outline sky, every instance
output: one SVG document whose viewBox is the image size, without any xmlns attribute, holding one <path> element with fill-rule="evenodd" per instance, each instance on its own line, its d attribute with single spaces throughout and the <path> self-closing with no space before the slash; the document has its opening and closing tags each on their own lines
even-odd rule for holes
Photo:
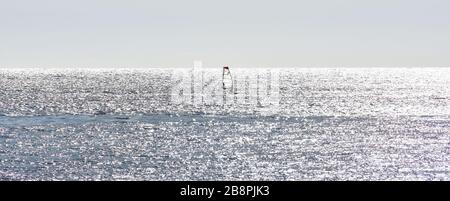
<svg viewBox="0 0 450 201">
<path fill-rule="evenodd" d="M 223 65 L 257 67 L 373 67 L 399 66 L 403 67 L 450 66 L 450 0 L 271 0 L 158 0 L 13 0 L 0 0 L 0 67 L 175 67 L 192 66 L 193 60 L 202 60 L 204 66 L 214 67 Z"/>
</svg>

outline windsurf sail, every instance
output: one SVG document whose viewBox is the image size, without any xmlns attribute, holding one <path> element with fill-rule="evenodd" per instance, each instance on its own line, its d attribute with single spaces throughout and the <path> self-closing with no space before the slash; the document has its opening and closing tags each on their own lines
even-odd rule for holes
<svg viewBox="0 0 450 201">
<path fill-rule="evenodd" d="M 226 89 L 232 89 L 233 85 L 233 81 L 232 76 L 230 70 L 228 66 L 224 66 L 223 69 L 223 74 L 222 78 L 223 82 L 223 88 Z"/>
</svg>

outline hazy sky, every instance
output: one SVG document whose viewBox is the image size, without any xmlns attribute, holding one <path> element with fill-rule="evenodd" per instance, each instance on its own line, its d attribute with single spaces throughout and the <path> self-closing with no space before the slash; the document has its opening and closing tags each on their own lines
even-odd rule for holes
<svg viewBox="0 0 450 201">
<path fill-rule="evenodd" d="M 162 67 L 191 66 L 193 60 L 202 59 L 205 66 L 217 66 L 225 64 L 233 66 L 300 66 L 450 66 L 450 0 L 294 0 L 228 0 L 224 1 L 208 0 L 52 0 L 0 0 L 0 67 L 29 67 L 34 66 L 69 67 L 82 66 L 105 67 Z"/>
</svg>

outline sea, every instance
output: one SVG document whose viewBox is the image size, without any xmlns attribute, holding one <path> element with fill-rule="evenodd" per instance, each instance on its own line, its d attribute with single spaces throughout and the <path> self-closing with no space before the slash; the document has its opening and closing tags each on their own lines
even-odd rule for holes
<svg viewBox="0 0 450 201">
<path fill-rule="evenodd" d="M 450 68 L 230 68 L 232 84 L 228 86 L 223 85 L 222 68 L 15 68 L 2 68 L 0 72 L 0 180 L 147 180 L 158 181 L 189 180 L 275 181 L 296 180 L 450 180 Z"/>
</svg>

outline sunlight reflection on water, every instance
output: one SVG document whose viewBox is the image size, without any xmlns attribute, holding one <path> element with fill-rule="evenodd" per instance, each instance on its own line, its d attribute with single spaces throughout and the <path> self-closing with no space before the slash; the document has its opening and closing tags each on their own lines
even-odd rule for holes
<svg viewBox="0 0 450 201">
<path fill-rule="evenodd" d="M 281 69 L 279 76 L 279 107 L 269 115 L 263 112 L 270 108 L 249 104 L 207 105 L 175 104 L 171 101 L 171 90 L 174 84 L 172 75 L 180 69 L 110 69 L 90 70 L 84 69 L 0 70 L 0 180 L 248 180 L 429 180 L 434 179 L 449 180 L 450 94 L 450 70 L 445 68 L 375 68 L 305 69 Z M 260 69 L 233 69 L 232 73 L 243 76 L 264 71 Z M 221 69 L 206 69 L 206 76 L 220 78 Z M 244 90 L 240 95 L 248 95 L 248 91 Z"/>
</svg>

